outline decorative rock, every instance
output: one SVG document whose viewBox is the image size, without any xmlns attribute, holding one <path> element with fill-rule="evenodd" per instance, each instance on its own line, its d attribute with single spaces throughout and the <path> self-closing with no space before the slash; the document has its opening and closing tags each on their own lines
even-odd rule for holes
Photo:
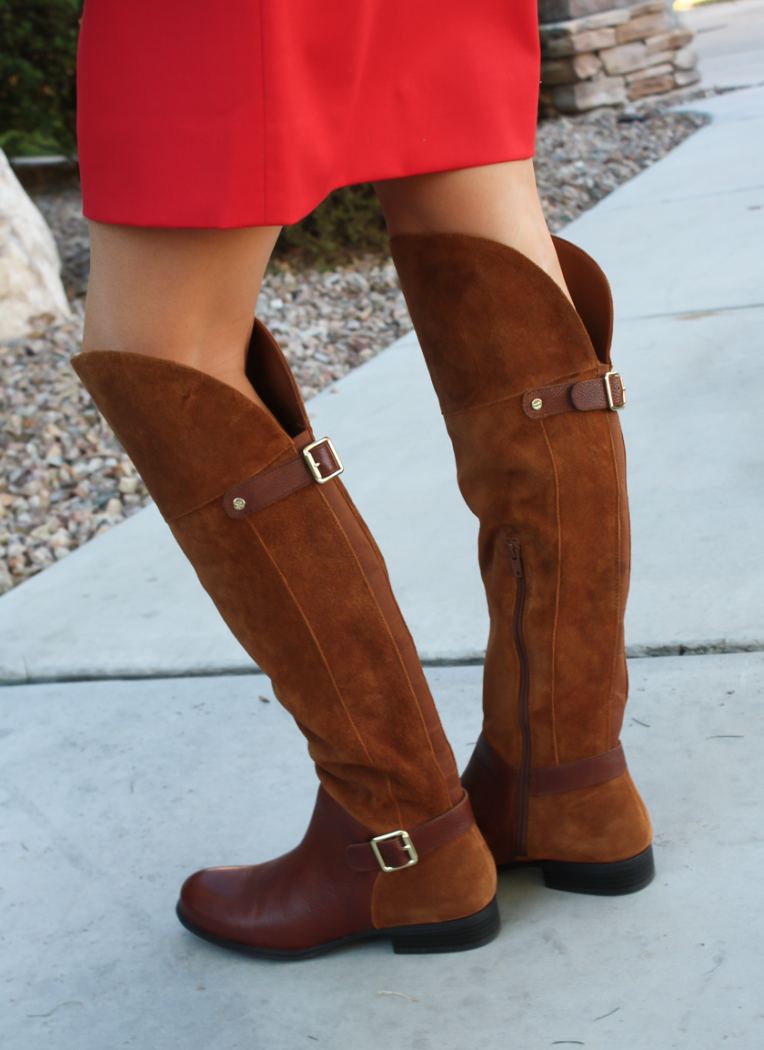
<svg viewBox="0 0 764 1050">
<path fill-rule="evenodd" d="M 575 80 L 588 80 L 603 69 L 603 64 L 596 54 L 588 53 L 562 59 L 553 59 L 542 62 L 541 67 L 541 84 L 562 84 L 569 83 Z"/>
<path fill-rule="evenodd" d="M 540 25 L 539 29 L 542 52 L 547 53 L 550 42 L 554 40 L 569 38 L 585 31 L 589 28 L 588 19 L 580 19 L 578 20 L 570 20 L 557 23 L 552 23 L 545 25 Z M 627 16 L 629 12 L 625 12 Z"/>
<path fill-rule="evenodd" d="M 614 48 L 601 51 L 600 55 L 606 71 L 609 75 L 620 75 L 644 68 L 649 64 L 649 57 L 644 43 L 638 42 L 622 45 Z"/>
<path fill-rule="evenodd" d="M 645 39 L 655 34 L 668 32 L 671 28 L 671 24 L 666 14 L 664 10 L 660 13 L 644 15 L 636 18 L 632 15 L 631 19 L 626 23 L 619 26 L 616 30 L 616 36 L 619 44 Z"/>
<path fill-rule="evenodd" d="M 623 104 L 628 99 L 624 77 L 605 77 L 600 79 L 580 82 L 576 84 L 566 85 L 555 88 L 553 92 L 553 103 L 555 107 L 563 111 L 583 111 L 599 107 Z"/>
<path fill-rule="evenodd" d="M 648 52 L 662 51 L 682 48 L 691 42 L 694 36 L 693 31 L 685 28 L 678 28 L 666 33 L 662 33 L 650 38 L 645 41 Z"/>
<path fill-rule="evenodd" d="M 666 11 L 668 5 L 664 3 L 664 0 L 649 0 L 647 2 L 630 7 L 630 18 L 640 18 L 645 15 Z"/>
<path fill-rule="evenodd" d="M 136 477 L 122 477 L 118 484 L 118 491 L 123 494 L 129 495 L 133 495 L 138 491 L 139 485 L 139 479 Z"/>
<path fill-rule="evenodd" d="M 18 338 L 37 328 L 67 320 L 72 316 L 60 277 L 60 262 L 54 239 L 41 214 L 29 198 L 10 167 L 4 153 L 0 150 L 0 339 Z"/>
<path fill-rule="evenodd" d="M 610 28 L 586 31 L 570 36 L 566 31 L 562 31 L 557 35 L 550 35 L 547 40 L 546 53 L 549 57 L 562 57 L 573 54 L 597 51 L 607 48 L 613 48 L 616 44 L 616 34 L 614 29 Z"/>
<path fill-rule="evenodd" d="M 630 86 L 641 81 L 653 78 L 657 78 L 669 75 L 673 75 L 674 67 L 670 60 L 662 64 L 640 70 L 626 76 L 626 84 Z"/>
<path fill-rule="evenodd" d="M 690 70 L 677 70 L 674 75 L 674 79 L 677 87 L 686 87 L 698 83 L 701 79 L 701 73 L 696 69 Z"/>
<path fill-rule="evenodd" d="M 631 101 L 647 96 L 659 94 L 672 90 L 675 85 L 673 72 L 663 76 L 646 78 L 638 81 L 629 88 L 628 96 Z"/>
<path fill-rule="evenodd" d="M 690 70 L 694 70 L 697 65 L 697 54 L 692 48 L 686 47 L 676 52 L 673 62 L 676 69 L 685 71 Z"/>
<path fill-rule="evenodd" d="M 588 16 L 584 21 L 586 29 L 596 29 L 621 25 L 629 21 L 631 17 L 631 12 L 627 9 L 616 9 L 605 11 L 599 14 Z"/>
</svg>

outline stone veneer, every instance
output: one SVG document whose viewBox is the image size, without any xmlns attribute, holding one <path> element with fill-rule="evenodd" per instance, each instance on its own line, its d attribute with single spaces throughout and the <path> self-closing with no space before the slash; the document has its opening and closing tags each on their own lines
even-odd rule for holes
<svg viewBox="0 0 764 1050">
<path fill-rule="evenodd" d="M 648 96 L 658 95 L 696 83 L 701 79 L 696 69 L 697 56 L 689 46 L 693 38 L 693 32 L 682 25 L 672 10 L 661 0 L 637 3 L 632 0 L 539 0 L 540 31 L 542 52 L 540 105 L 542 112 L 579 112 L 606 105 L 621 105 Z"/>
</svg>

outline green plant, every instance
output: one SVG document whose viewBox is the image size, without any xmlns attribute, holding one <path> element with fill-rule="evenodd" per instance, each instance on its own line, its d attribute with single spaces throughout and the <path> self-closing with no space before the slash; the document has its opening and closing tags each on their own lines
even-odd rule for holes
<svg viewBox="0 0 764 1050">
<path fill-rule="evenodd" d="M 276 247 L 275 257 L 310 265 L 328 266 L 349 261 L 361 255 L 387 253 L 387 236 L 383 214 L 378 200 L 370 183 L 337 189 L 305 218 L 295 225 L 284 227 Z"/>
<path fill-rule="evenodd" d="M 75 79 L 77 40 L 83 0 L 0 0 L 0 139 L 0 148 L 10 155 L 39 155 L 47 153 L 62 153 L 72 156 L 76 151 L 76 92 Z"/>
</svg>

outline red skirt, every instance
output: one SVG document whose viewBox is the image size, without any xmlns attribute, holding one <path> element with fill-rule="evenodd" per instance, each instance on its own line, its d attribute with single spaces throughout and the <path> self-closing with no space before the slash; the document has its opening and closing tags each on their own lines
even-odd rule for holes
<svg viewBox="0 0 764 1050">
<path fill-rule="evenodd" d="M 538 0 L 223 0 L 86 0 L 80 38 L 78 68 L 78 143 L 85 215 L 97 221 L 138 226 L 223 228 L 294 223 L 310 211 L 333 189 L 348 184 L 524 159 L 533 156 L 539 76 Z"/>
</svg>

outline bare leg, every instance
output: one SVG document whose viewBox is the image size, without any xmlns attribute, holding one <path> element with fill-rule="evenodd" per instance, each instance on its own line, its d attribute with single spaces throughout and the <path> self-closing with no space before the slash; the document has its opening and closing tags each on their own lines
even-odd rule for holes
<svg viewBox="0 0 764 1050">
<path fill-rule="evenodd" d="M 382 205 L 390 234 L 459 233 L 482 237 L 506 244 L 524 254 L 549 275 L 570 298 L 540 204 L 531 160 L 523 160 L 454 171 L 415 176 L 374 183 Z"/>
<path fill-rule="evenodd" d="M 236 388 L 258 404 L 262 403 L 244 374 L 245 356 L 252 329 L 255 307 L 264 271 L 278 235 L 279 227 L 258 227 L 228 230 L 189 230 L 153 229 L 102 224 L 90 221 L 91 273 L 87 299 L 83 349 L 131 351 L 159 357 L 195 367 Z"/>
</svg>

